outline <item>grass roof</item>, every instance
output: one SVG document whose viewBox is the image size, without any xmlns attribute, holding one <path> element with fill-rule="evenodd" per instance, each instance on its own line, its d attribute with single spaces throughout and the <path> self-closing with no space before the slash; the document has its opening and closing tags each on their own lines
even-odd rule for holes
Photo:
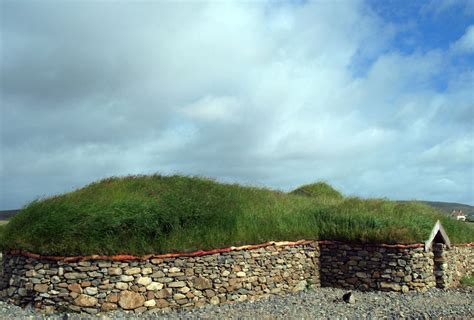
<svg viewBox="0 0 474 320">
<path fill-rule="evenodd" d="M 74 192 L 34 201 L 28 205 L 5 226 L 1 227 L 0 238 L 1 250 L 22 249 L 37 253 L 58 255 L 117 254 L 122 253 L 135 254 L 179 252 L 225 247 L 231 245 L 254 244 L 274 240 L 320 239 L 380 243 L 408 243 L 421 242 L 427 239 L 436 220 L 441 220 L 453 243 L 474 242 L 474 229 L 466 224 L 448 218 L 435 209 L 417 202 L 401 203 L 379 199 L 346 198 L 324 182 L 301 187 L 290 193 L 233 184 L 221 184 L 209 179 L 176 175 L 172 176 L 151 175 L 110 178 L 96 182 Z"/>
</svg>

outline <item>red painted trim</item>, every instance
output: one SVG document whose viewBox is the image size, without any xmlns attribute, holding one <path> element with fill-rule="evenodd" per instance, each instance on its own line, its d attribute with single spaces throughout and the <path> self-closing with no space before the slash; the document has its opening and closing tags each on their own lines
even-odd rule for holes
<svg viewBox="0 0 474 320">
<path fill-rule="evenodd" d="M 274 242 L 274 241 L 256 245 L 247 245 L 236 247 L 223 248 L 206 251 L 201 250 L 188 253 L 174 253 L 155 255 L 156 254 L 151 254 L 143 256 L 125 255 L 117 255 L 109 256 L 101 255 L 79 256 L 45 256 L 21 250 L 12 250 L 8 254 L 28 257 L 30 258 L 54 261 L 71 262 L 79 261 L 98 260 L 126 261 L 133 260 L 141 260 L 160 259 L 186 257 L 194 257 L 234 251 L 251 250 L 271 246 L 281 247 L 279 246 L 289 246 L 304 245 L 317 242 L 313 240 L 301 240 L 294 242 Z"/>
</svg>

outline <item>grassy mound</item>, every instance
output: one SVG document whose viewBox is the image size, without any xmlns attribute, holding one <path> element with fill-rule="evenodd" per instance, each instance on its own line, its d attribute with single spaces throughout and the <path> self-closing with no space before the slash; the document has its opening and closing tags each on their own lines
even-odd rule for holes
<svg viewBox="0 0 474 320">
<path fill-rule="evenodd" d="M 229 184 L 221 184 L 212 180 L 194 177 L 153 175 L 105 179 L 70 193 L 32 202 L 9 221 L 0 233 L 0 246 L 4 249 L 22 249 L 43 254 L 69 255 L 84 254 L 116 254 L 123 253 L 136 254 L 178 252 L 224 247 L 232 245 L 253 244 L 273 240 L 324 239 L 392 243 L 412 243 L 426 240 L 436 220 L 441 220 L 453 242 L 465 242 L 474 241 L 474 230 L 459 222 L 446 218 L 433 208 L 415 202 L 401 203 L 384 200 L 366 200 L 338 197 L 331 192 L 323 196 L 303 196 L 295 192 L 288 194 L 272 190 Z M 330 197 L 332 201 L 321 201 Z"/>
<path fill-rule="evenodd" d="M 325 182 L 318 182 L 316 183 L 304 185 L 292 191 L 291 194 L 297 195 L 301 195 L 311 197 L 316 199 L 322 202 L 332 202 L 344 199 L 341 193 Z"/>
</svg>

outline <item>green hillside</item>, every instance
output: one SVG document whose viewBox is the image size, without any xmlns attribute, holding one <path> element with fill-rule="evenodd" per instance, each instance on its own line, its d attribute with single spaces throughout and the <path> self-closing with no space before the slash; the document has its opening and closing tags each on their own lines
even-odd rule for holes
<svg viewBox="0 0 474 320">
<path fill-rule="evenodd" d="M 272 240 L 324 239 L 379 243 L 412 243 L 426 240 L 436 220 L 440 219 L 453 242 L 474 242 L 474 230 L 464 224 L 448 218 L 429 206 L 414 202 L 401 203 L 378 199 L 345 198 L 324 182 L 301 187 L 290 193 L 233 184 L 221 184 L 209 179 L 195 177 L 151 175 L 105 179 L 69 193 L 32 202 L 9 220 L 8 224 L 0 228 L 0 245 L 3 250 L 20 249 L 43 254 L 69 255 L 84 254 L 136 254 L 178 252 L 224 247 L 232 245 L 254 244 Z"/>
</svg>

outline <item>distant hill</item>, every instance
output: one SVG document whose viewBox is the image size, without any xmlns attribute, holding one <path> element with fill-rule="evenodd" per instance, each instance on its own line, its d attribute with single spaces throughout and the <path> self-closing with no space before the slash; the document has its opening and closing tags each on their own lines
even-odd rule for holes
<svg viewBox="0 0 474 320">
<path fill-rule="evenodd" d="M 467 204 L 454 203 L 444 202 L 424 201 L 420 201 L 426 204 L 436 208 L 444 212 L 449 214 L 450 213 L 454 210 L 462 210 L 466 216 L 474 216 L 474 206 L 466 205 Z"/>
<path fill-rule="evenodd" d="M 0 220 L 8 220 L 20 211 L 21 210 L 0 210 Z"/>
<path fill-rule="evenodd" d="M 423 203 L 430 206 L 435 208 L 441 211 L 442 213 L 449 214 L 454 210 L 462 210 L 463 212 L 470 221 L 474 221 L 474 206 L 458 203 L 445 202 L 433 201 L 427 201 L 417 200 L 418 202 Z M 400 202 L 409 202 L 407 201 L 397 201 Z"/>
</svg>

